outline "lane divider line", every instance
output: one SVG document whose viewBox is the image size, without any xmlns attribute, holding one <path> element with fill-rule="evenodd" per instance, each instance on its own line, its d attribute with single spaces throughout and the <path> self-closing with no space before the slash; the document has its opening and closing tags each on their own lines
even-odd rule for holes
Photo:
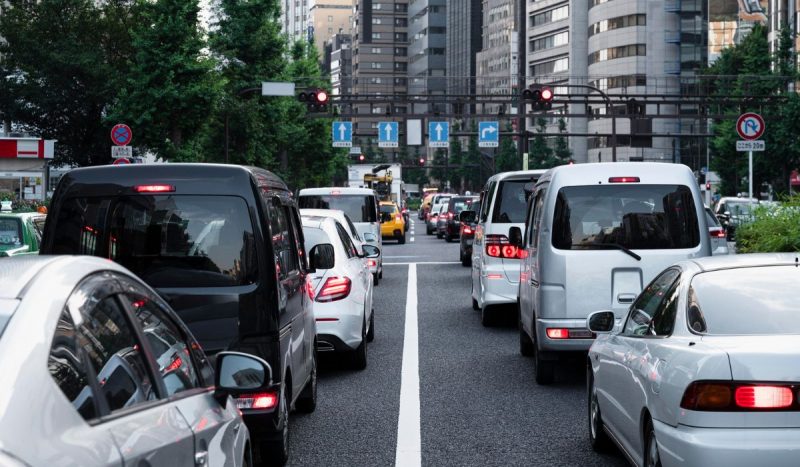
<svg viewBox="0 0 800 467">
<path fill-rule="evenodd" d="M 417 272 L 415 263 L 409 263 L 408 280 L 405 316 L 404 339 L 401 376 L 400 398 L 395 465 L 399 467 L 421 467 L 420 393 L 419 384 L 418 313 Z"/>
<path fill-rule="evenodd" d="M 462 264 L 458 261 L 445 261 L 441 262 L 384 262 L 383 264 L 384 266 L 407 265 L 441 265 Z"/>
</svg>

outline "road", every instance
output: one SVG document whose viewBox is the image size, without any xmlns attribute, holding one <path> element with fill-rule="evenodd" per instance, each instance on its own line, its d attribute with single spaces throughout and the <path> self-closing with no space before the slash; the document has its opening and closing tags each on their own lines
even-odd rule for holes
<svg viewBox="0 0 800 467">
<path fill-rule="evenodd" d="M 458 262 L 459 245 L 425 235 L 424 224 L 411 214 L 415 225 L 404 246 L 391 241 L 384 244 L 385 276 L 375 291 L 376 339 L 370 346 L 368 369 L 352 372 L 334 358 L 321 359 L 317 410 L 311 415 L 292 414 L 290 466 L 389 466 L 393 465 L 458 466 L 627 466 L 621 454 L 595 455 L 588 443 L 584 368 L 579 361 L 560 369 L 556 385 L 541 388 L 534 381 L 531 361 L 519 354 L 516 321 L 510 311 L 506 325 L 486 329 L 480 323 L 479 314 L 470 307 L 470 270 Z M 407 318 L 418 324 L 416 336 Z M 417 306 L 413 306 L 415 289 Z"/>
</svg>

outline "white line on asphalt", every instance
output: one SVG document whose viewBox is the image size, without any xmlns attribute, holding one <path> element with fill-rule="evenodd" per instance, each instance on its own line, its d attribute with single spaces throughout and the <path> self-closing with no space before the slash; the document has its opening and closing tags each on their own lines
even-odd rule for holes
<svg viewBox="0 0 800 467">
<path fill-rule="evenodd" d="M 418 308 L 416 263 L 409 264 L 404 335 L 398 426 L 395 465 L 405 467 L 416 467 L 421 466 L 420 402 L 419 379 L 418 326 Z"/>
<path fill-rule="evenodd" d="M 406 258 L 416 258 L 421 257 L 423 256 L 415 255 L 387 255 L 382 257 L 385 259 L 389 259 Z"/>
<path fill-rule="evenodd" d="M 462 264 L 458 261 L 448 262 L 394 262 L 384 262 L 383 265 L 385 266 L 390 265 L 388 266 L 397 265 L 413 265 L 411 264 L 420 265 L 443 265 L 458 264 Z"/>
</svg>

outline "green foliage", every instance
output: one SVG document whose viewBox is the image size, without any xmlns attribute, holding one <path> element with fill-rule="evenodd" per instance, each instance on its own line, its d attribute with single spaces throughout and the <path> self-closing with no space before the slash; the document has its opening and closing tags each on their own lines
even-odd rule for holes
<svg viewBox="0 0 800 467">
<path fill-rule="evenodd" d="M 553 150 L 548 144 L 544 134 L 546 131 L 547 123 L 544 118 L 539 117 L 536 121 L 535 135 L 530 145 L 529 152 L 529 169 L 543 169 L 553 167 Z"/>
<path fill-rule="evenodd" d="M 767 206 L 759 206 L 754 211 L 754 220 L 737 228 L 736 232 L 737 248 L 737 253 L 780 252 L 800 252 L 800 197 L 794 197 L 779 207 Z"/>
<path fill-rule="evenodd" d="M 511 137 L 501 135 L 497 154 L 495 157 L 495 166 L 496 172 L 501 172 L 521 170 L 522 168 L 522 162 L 519 158 L 518 150 Z M 509 122 L 506 129 L 508 131 L 512 131 L 512 127 Z"/>
<path fill-rule="evenodd" d="M 562 165 L 568 163 L 572 156 L 572 151 L 568 146 L 568 142 L 566 136 L 556 136 L 553 154 L 555 159 L 556 165 Z M 558 128 L 560 133 L 564 134 L 567 130 L 567 125 L 564 118 L 560 118 L 558 122 Z"/>
<path fill-rule="evenodd" d="M 468 140 L 467 149 L 462 158 L 464 164 L 473 166 L 467 169 L 463 175 L 464 183 L 464 190 L 468 190 L 475 192 L 479 190 L 485 181 L 485 177 L 481 176 L 483 172 L 480 167 L 483 165 L 483 157 L 480 151 L 476 137 L 470 137 Z M 471 126 L 471 133 L 477 134 L 477 123 L 473 122 Z"/>
<path fill-rule="evenodd" d="M 448 172 L 447 177 L 450 183 L 451 190 L 455 192 L 460 192 L 462 185 L 462 176 L 471 169 L 461 167 L 461 164 L 464 163 L 464 159 L 463 148 L 461 142 L 460 137 L 452 135 L 451 138 L 448 156 L 449 158 L 449 164 L 452 168 Z M 461 128 L 457 122 L 453 124 L 451 132 L 455 133 Z"/>
</svg>

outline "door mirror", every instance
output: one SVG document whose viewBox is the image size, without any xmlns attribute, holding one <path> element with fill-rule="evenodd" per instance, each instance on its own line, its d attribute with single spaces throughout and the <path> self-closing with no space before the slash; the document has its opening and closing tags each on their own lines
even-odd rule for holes
<svg viewBox="0 0 800 467">
<path fill-rule="evenodd" d="M 334 267 L 335 263 L 335 254 L 333 244 L 318 244 L 313 247 L 310 253 L 310 266 L 312 270 L 323 269 L 330 269 Z"/>
<path fill-rule="evenodd" d="M 380 249 L 377 247 L 373 245 L 363 245 L 362 247 L 365 257 L 370 258 L 378 258 L 380 255 Z"/>
<path fill-rule="evenodd" d="M 378 240 L 376 235 L 372 233 L 364 233 L 363 236 L 365 242 L 377 242 Z"/>
<path fill-rule="evenodd" d="M 476 216 L 476 211 L 470 210 L 465 210 L 460 212 L 459 216 L 459 220 L 462 222 L 467 223 L 471 223 L 475 222 Z"/>
<path fill-rule="evenodd" d="M 215 392 L 214 396 L 219 403 L 225 406 L 228 396 L 235 396 L 242 393 L 260 391 L 272 385 L 272 369 L 266 361 L 253 355 L 239 352 L 224 351 L 216 354 Z"/>
<path fill-rule="evenodd" d="M 731 212 L 729 211 L 725 211 L 723 215 L 728 218 L 732 217 L 731 216 Z"/>
<path fill-rule="evenodd" d="M 589 315 L 586 321 L 587 327 L 591 332 L 599 334 L 609 333 L 613 331 L 616 323 L 614 313 L 611 311 L 598 311 Z"/>
<path fill-rule="evenodd" d="M 514 226 L 509 229 L 509 243 L 514 246 L 518 247 L 522 247 L 522 233 L 519 227 Z"/>
</svg>

